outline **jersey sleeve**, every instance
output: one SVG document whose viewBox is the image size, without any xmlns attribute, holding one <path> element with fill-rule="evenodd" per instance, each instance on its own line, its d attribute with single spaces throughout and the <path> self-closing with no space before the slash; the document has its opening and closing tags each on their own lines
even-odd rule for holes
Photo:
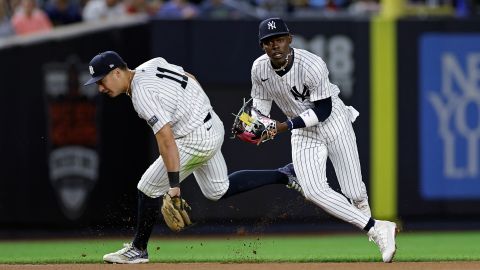
<svg viewBox="0 0 480 270">
<path fill-rule="evenodd" d="M 251 75 L 252 86 L 251 95 L 253 99 L 253 106 L 260 111 L 263 115 L 269 115 L 271 108 L 272 104 L 272 100 L 268 92 L 261 83 L 260 74 L 258 66 L 257 61 L 255 61 L 252 68 Z"/>
<path fill-rule="evenodd" d="M 265 100 L 261 99 L 253 98 L 253 107 L 257 109 L 263 114 L 267 116 L 271 115 L 270 114 L 271 109 L 272 105 L 272 101 L 270 100 Z"/>
<path fill-rule="evenodd" d="M 310 101 L 312 102 L 330 97 L 334 94 L 334 86 L 330 83 L 328 75 L 330 74 L 325 63 L 320 57 L 314 56 L 305 69 L 307 70 L 306 81 L 306 85 L 310 91 Z"/>
<path fill-rule="evenodd" d="M 155 134 L 166 124 L 172 121 L 172 115 L 167 112 L 167 111 L 162 108 L 166 108 L 165 107 L 160 96 L 156 94 L 148 94 L 141 97 L 141 103 L 143 103 L 142 108 L 137 111 L 138 115 L 143 119 L 147 121 L 148 124 L 151 128 L 154 134 Z"/>
<path fill-rule="evenodd" d="M 251 72 L 251 83 L 252 81 L 251 97 L 255 99 L 269 100 L 271 101 L 272 100 L 269 94 L 266 90 L 262 84 L 260 77 L 260 71 L 258 67 L 257 62 L 254 62 Z"/>
</svg>

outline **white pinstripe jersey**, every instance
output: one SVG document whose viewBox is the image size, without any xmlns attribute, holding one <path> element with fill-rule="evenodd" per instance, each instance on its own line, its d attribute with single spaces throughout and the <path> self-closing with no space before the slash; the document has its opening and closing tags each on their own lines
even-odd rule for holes
<svg viewBox="0 0 480 270">
<path fill-rule="evenodd" d="M 146 119 L 155 134 L 167 123 L 171 124 L 179 154 L 180 170 L 180 182 L 193 173 L 202 193 L 211 200 L 219 200 L 228 189 L 229 183 L 226 164 L 220 149 L 224 139 L 224 127 L 222 122 L 213 110 L 207 95 L 196 80 L 187 76 L 182 67 L 170 64 L 164 58 L 155 58 L 137 67 L 132 82 L 132 90 L 131 94 L 133 106 L 141 118 Z M 137 188 L 149 197 L 156 198 L 166 193 L 170 187 L 167 171 L 162 156 L 159 156 L 151 166 L 146 170 L 138 184 Z M 206 117 L 210 112 L 210 118 Z"/>
<path fill-rule="evenodd" d="M 313 107 L 315 101 L 331 97 L 332 101 L 332 112 L 326 120 L 314 126 L 292 130 L 291 142 L 292 146 L 292 160 L 297 176 L 306 198 L 334 216 L 363 229 L 369 221 L 370 215 L 362 212 L 354 206 L 342 195 L 331 189 L 328 183 L 326 173 L 326 163 L 328 157 L 332 162 L 342 191 L 345 196 L 355 202 L 367 200 L 368 196 L 362 179 L 360 162 L 356 145 L 356 138 L 351 123 L 358 113 L 351 107 L 347 107 L 338 96 L 340 90 L 337 86 L 331 83 L 328 78 L 328 71 L 325 63 L 321 58 L 307 51 L 299 49 L 293 49 L 293 63 L 289 71 L 280 76 L 273 70 L 270 60 L 266 54 L 260 57 L 254 62 L 251 73 L 253 105 L 265 114 L 269 114 L 273 100 L 288 118 L 292 118 Z"/>
<path fill-rule="evenodd" d="M 159 57 L 150 60 L 142 64 L 135 69 L 135 74 L 132 81 L 132 101 L 134 108 L 140 117 L 146 120 L 155 134 L 166 124 L 170 122 L 175 138 L 182 137 L 190 133 L 202 124 L 205 117 L 212 107 L 208 98 L 198 82 L 186 76 L 182 67 L 168 63 L 165 59 Z"/>
<path fill-rule="evenodd" d="M 314 132 L 320 133 L 323 137 L 332 139 L 341 133 L 344 128 L 346 123 L 345 119 L 351 119 L 351 114 L 342 101 L 338 96 L 340 90 L 336 85 L 331 83 L 328 77 L 328 70 L 324 61 L 318 56 L 305 50 L 293 48 L 294 62 L 290 70 L 281 77 L 273 70 L 269 57 L 265 54 L 256 59 L 253 64 L 251 72 L 252 86 L 251 96 L 255 99 L 264 100 L 261 103 L 274 101 L 282 111 L 288 118 L 293 118 L 305 111 L 314 107 L 314 101 L 332 97 L 332 110 L 331 114 L 326 121 L 320 123 L 316 126 L 300 129 L 293 130 L 292 134 L 304 134 Z M 253 104 L 267 116 L 270 112 L 271 105 Z"/>
</svg>

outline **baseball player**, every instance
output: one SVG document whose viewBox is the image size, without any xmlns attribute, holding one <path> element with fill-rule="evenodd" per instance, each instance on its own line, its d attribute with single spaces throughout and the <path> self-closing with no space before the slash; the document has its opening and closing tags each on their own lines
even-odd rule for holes
<svg viewBox="0 0 480 270">
<path fill-rule="evenodd" d="M 96 83 L 100 92 L 115 97 L 124 93 L 130 97 L 135 110 L 141 118 L 145 119 L 155 135 L 160 155 L 142 176 L 138 184 L 138 211 L 136 232 L 133 242 L 116 252 L 103 256 L 104 261 L 112 263 L 143 263 L 148 262 L 147 244 L 160 209 L 160 197 L 166 193 L 171 197 L 180 196 L 180 182 L 192 173 L 205 197 L 215 201 L 268 184 L 285 184 L 295 187 L 292 165 L 288 165 L 277 170 L 241 171 L 227 175 L 227 166 L 220 150 L 224 137 L 224 127 L 222 122 L 214 111 L 207 96 L 194 76 L 184 71 L 182 67 L 168 63 L 165 59 L 159 57 L 150 60 L 131 70 L 120 56 L 112 51 L 107 51 L 94 56 L 89 65 L 91 77 L 84 85 Z"/>
<path fill-rule="evenodd" d="M 372 240 L 379 246 L 384 262 L 391 262 L 396 251 L 395 238 L 397 228 L 394 222 L 374 220 L 371 215 L 366 188 L 362 180 L 360 162 L 352 123 L 359 114 L 353 107 L 346 106 L 338 95 L 340 91 L 338 87 L 330 82 L 326 65 L 320 57 L 304 50 L 291 47 L 292 37 L 286 24 L 279 18 L 270 18 L 259 23 L 259 38 L 260 44 L 265 53 L 254 61 L 251 72 L 253 106 L 265 115 L 269 115 L 273 100 L 288 118 L 284 123 L 276 122 L 276 129 L 272 134 L 291 131 L 292 158 L 298 180 L 303 189 L 304 196 L 330 214 L 365 231 Z M 326 166 L 327 156 L 331 159 L 343 194 L 351 200 L 351 204 L 345 197 L 331 189 L 326 179 Z"/>
</svg>

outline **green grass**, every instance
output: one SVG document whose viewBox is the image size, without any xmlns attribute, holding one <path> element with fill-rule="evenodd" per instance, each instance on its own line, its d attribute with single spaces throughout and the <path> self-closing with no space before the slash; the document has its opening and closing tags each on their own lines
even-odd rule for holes
<svg viewBox="0 0 480 270">
<path fill-rule="evenodd" d="M 269 236 L 258 236 L 202 238 L 191 238 L 180 236 L 173 238 L 152 239 L 149 248 L 150 261 L 155 262 L 351 262 L 362 261 L 369 262 L 381 260 L 380 253 L 374 244 L 368 242 L 365 235 L 359 233 L 350 235 Z M 122 240 L 102 239 L 89 240 L 0 241 L 0 264 L 71 263 L 98 263 L 102 261 L 103 254 L 115 251 L 122 247 Z M 480 260 L 480 232 L 467 232 L 463 233 L 447 232 L 437 233 L 401 233 L 397 239 L 398 248 L 396 257 L 396 261 L 465 261 Z"/>
</svg>

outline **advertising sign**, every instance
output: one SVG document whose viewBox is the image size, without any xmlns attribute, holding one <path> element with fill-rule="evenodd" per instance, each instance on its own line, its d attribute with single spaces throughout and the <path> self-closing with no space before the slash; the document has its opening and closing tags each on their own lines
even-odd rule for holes
<svg viewBox="0 0 480 270">
<path fill-rule="evenodd" d="M 420 142 L 420 170 L 421 193 L 424 199 L 480 199 L 480 162 L 479 158 L 480 122 L 480 34 L 439 34 L 433 33 L 423 35 L 420 40 L 419 54 L 420 66 L 419 86 Z"/>
</svg>

